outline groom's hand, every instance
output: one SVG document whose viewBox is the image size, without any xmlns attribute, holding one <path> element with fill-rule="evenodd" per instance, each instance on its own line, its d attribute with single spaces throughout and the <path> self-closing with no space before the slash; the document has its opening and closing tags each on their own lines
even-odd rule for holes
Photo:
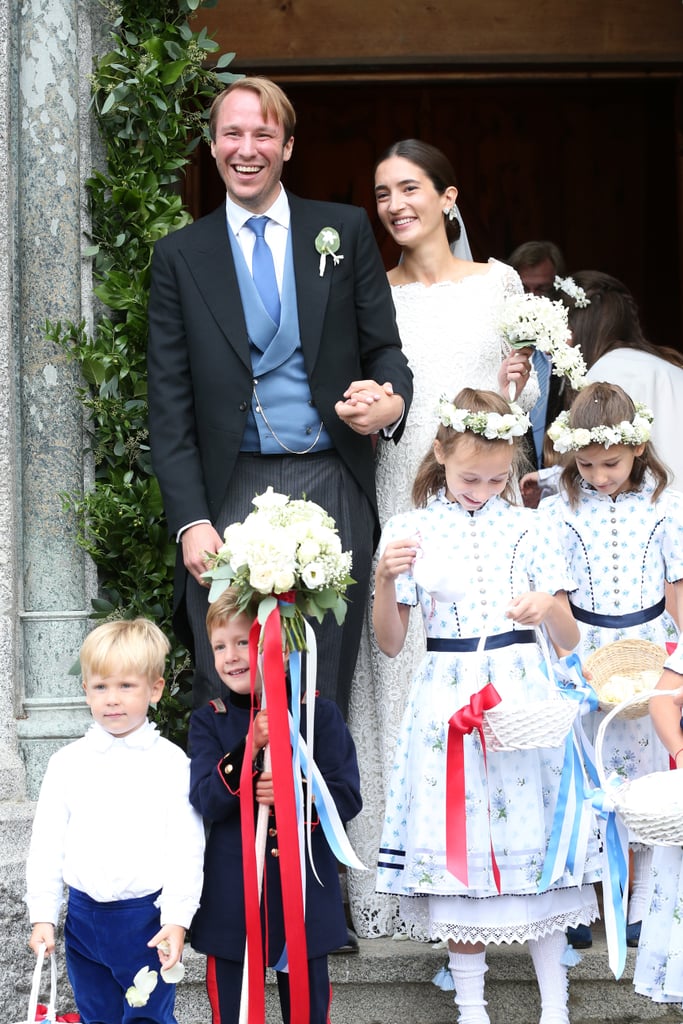
<svg viewBox="0 0 683 1024">
<path fill-rule="evenodd" d="M 344 400 L 336 403 L 335 410 L 340 419 L 352 429 L 363 435 L 373 434 L 384 428 L 399 422 L 403 414 L 404 402 L 402 396 L 394 394 L 392 384 L 388 382 L 381 386 L 372 380 L 353 381 L 344 393 Z"/>
<path fill-rule="evenodd" d="M 199 523 L 185 529 L 180 538 L 183 554 L 183 561 L 186 569 L 200 585 L 209 586 L 209 581 L 203 579 L 202 574 L 208 569 L 207 554 L 215 554 L 223 544 L 221 537 L 210 523 Z"/>
</svg>

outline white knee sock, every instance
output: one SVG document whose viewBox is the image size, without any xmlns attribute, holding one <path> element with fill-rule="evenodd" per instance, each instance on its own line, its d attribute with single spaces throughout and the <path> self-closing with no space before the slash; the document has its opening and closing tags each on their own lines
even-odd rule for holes
<svg viewBox="0 0 683 1024">
<path fill-rule="evenodd" d="M 570 1024 L 567 1006 L 568 994 L 567 967 L 560 962 L 567 945 L 566 937 L 563 931 L 554 931 L 549 935 L 537 940 L 531 940 L 527 943 L 537 978 L 541 999 L 541 1013 L 540 1024 Z"/>
<path fill-rule="evenodd" d="M 628 924 L 642 921 L 648 910 L 648 896 L 650 875 L 653 853 L 653 847 L 633 850 L 633 872 L 631 892 L 628 909 Z"/>
<path fill-rule="evenodd" d="M 484 998 L 484 977 L 487 970 L 485 959 L 485 952 L 469 954 L 462 954 L 449 952 L 449 967 L 455 987 L 455 1002 L 459 1010 L 459 1024 L 490 1024 L 489 1017 L 485 1008 L 487 1004 Z"/>
</svg>

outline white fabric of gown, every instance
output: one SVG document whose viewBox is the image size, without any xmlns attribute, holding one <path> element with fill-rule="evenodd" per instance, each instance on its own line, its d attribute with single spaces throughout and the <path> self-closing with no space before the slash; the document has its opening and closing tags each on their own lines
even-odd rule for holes
<svg viewBox="0 0 683 1024">
<path fill-rule="evenodd" d="M 416 283 L 391 288 L 403 347 L 414 375 L 414 398 L 399 445 L 380 440 L 377 450 L 377 491 L 380 520 L 383 527 L 391 516 L 412 508 L 411 491 L 417 468 L 436 435 L 436 405 L 443 392 L 451 399 L 464 386 L 497 390 L 499 365 L 509 351 L 495 325 L 503 299 L 523 292 L 520 278 L 510 266 L 490 259 L 487 273 L 469 275 L 457 283 L 444 282 L 429 287 Z M 425 648 L 423 627 L 419 615 L 413 615 L 401 655 L 391 660 L 379 651 L 372 633 L 370 602 L 360 647 L 349 710 L 349 724 L 357 747 L 364 804 L 363 811 L 347 826 L 356 853 L 370 870 L 348 872 L 348 891 L 353 924 L 360 937 L 391 935 L 399 926 L 397 898 L 375 892 L 375 871 L 389 774 L 409 687 Z M 528 410 L 538 398 L 538 386 L 533 374 L 518 402 Z"/>
</svg>

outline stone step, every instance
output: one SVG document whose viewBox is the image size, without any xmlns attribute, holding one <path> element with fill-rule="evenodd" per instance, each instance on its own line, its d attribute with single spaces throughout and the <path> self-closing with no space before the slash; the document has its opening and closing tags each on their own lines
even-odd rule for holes
<svg viewBox="0 0 683 1024">
<path fill-rule="evenodd" d="M 440 990 L 430 982 L 437 970 L 446 964 L 447 956 L 443 949 L 419 941 L 383 939 L 360 940 L 358 954 L 330 956 L 330 972 L 333 989 L 331 1024 L 455 1024 L 457 1016 L 452 993 Z M 609 970 L 604 933 L 599 925 L 594 930 L 593 948 L 581 952 L 582 961 L 570 970 L 570 1017 L 572 1024 L 594 1024 L 598 1022 L 618 1022 L 622 1024 L 644 1024 L 651 1021 L 682 1023 L 681 1006 L 656 1004 L 634 993 L 632 982 L 636 950 L 629 950 L 623 977 L 617 982 Z M 540 1004 L 533 967 L 526 949 L 520 945 L 489 947 L 487 957 L 486 995 L 491 1024 L 537 1024 L 540 1016 Z M 189 950 L 186 956 L 186 978 L 177 990 L 176 1015 L 179 1024 L 208 1024 L 211 1017 L 204 989 L 204 958 Z M 267 1004 L 266 1024 L 277 1024 L 281 1021 L 276 989 L 269 975 L 266 994 Z"/>
</svg>

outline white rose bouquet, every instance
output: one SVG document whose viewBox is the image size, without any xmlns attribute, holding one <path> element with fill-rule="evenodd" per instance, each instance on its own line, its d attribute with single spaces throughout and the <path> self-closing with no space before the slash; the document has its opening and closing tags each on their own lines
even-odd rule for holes
<svg viewBox="0 0 683 1024">
<path fill-rule="evenodd" d="M 566 377 L 573 388 L 578 390 L 585 385 L 586 366 L 579 346 L 570 346 L 571 331 L 568 324 L 568 311 L 563 302 L 550 300 L 546 297 L 526 294 L 511 296 L 503 301 L 498 322 L 498 328 L 511 348 L 537 347 L 548 356 L 552 364 L 553 375 Z"/>
<path fill-rule="evenodd" d="M 240 593 L 239 608 L 245 610 L 257 602 L 259 623 L 263 624 L 280 599 L 280 612 L 289 650 L 306 650 L 304 616 L 311 616 L 321 622 L 326 612 L 332 612 L 338 624 L 343 622 L 346 612 L 345 590 L 353 581 L 350 575 L 352 553 L 343 551 L 334 520 L 316 503 L 305 499 L 294 500 L 269 488 L 252 500 L 256 509 L 241 522 L 232 523 L 225 529 L 223 545 L 212 558 L 204 577 L 211 582 L 209 601 L 214 601 L 227 586 L 236 586 Z"/>
</svg>

